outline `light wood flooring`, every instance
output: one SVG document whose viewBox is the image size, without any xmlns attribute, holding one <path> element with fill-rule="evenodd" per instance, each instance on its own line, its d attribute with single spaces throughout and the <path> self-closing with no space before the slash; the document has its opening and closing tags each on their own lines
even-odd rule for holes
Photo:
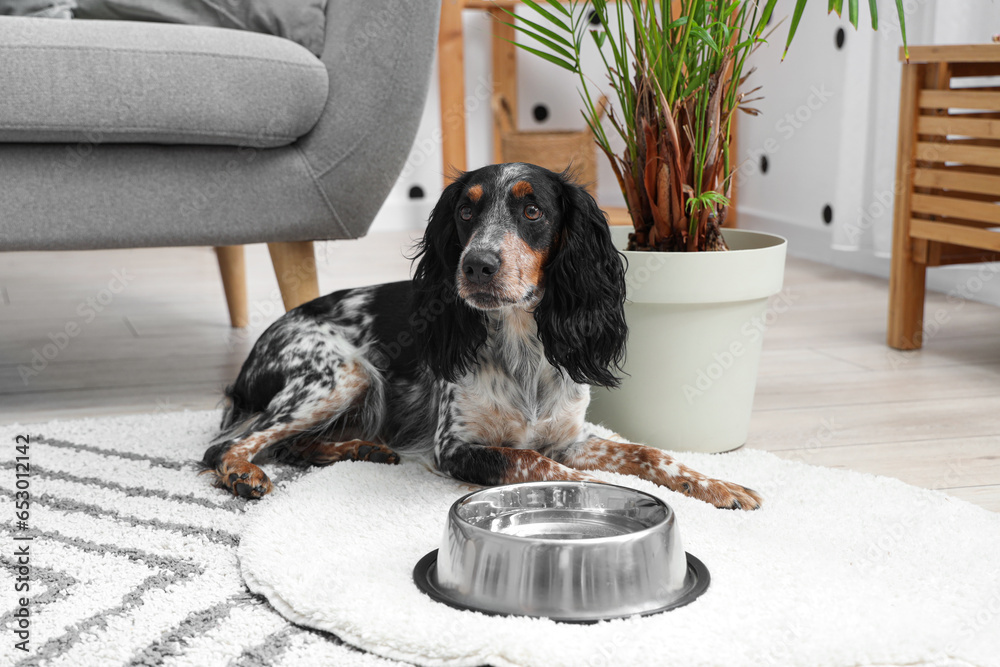
<svg viewBox="0 0 1000 667">
<path fill-rule="evenodd" d="M 1000 512 L 1000 308 L 929 294 L 926 312 L 944 322 L 919 352 L 899 353 L 884 346 L 888 286 L 885 281 L 805 261 L 789 258 L 785 283 L 789 307 L 776 317 L 767 334 L 748 445 L 814 464 L 889 475 L 919 486 L 938 489 Z M 245 331 L 230 330 L 214 252 L 206 248 L 0 254 L 0 423 L 23 423 L 101 415 L 214 408 L 224 385 L 232 381 L 258 333 L 281 313 L 281 302 L 265 247 L 248 247 L 251 327 Z M 318 250 L 321 291 L 408 278 L 408 234 L 382 232 L 360 240 L 322 244 Z"/>
</svg>

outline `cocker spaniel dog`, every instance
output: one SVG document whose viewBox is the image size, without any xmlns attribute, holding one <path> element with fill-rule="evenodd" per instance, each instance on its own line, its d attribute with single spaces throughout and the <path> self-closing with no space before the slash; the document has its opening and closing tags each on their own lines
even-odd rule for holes
<svg viewBox="0 0 1000 667">
<path fill-rule="evenodd" d="M 591 196 L 564 176 L 529 164 L 501 164 L 466 173 L 447 187 L 434 209 L 418 252 L 414 280 L 344 290 L 324 296 L 289 311 L 261 335 L 230 389 L 221 433 L 205 453 L 203 464 L 220 486 L 249 499 L 269 493 L 273 485 L 256 463 L 271 460 L 318 466 L 353 459 L 396 464 L 398 451 L 430 452 L 438 470 L 457 479 L 480 485 L 549 480 L 591 480 L 586 471 L 601 470 L 631 474 L 722 508 L 758 509 L 761 499 L 752 489 L 702 476 L 655 448 L 603 439 L 585 421 L 590 385 L 616 387 L 627 334 L 623 311 L 625 284 L 623 260 L 612 243 L 606 218 Z"/>
</svg>

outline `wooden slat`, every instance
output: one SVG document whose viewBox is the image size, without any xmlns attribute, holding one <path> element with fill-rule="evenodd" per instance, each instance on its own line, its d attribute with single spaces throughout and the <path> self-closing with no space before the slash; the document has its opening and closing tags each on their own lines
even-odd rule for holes
<svg viewBox="0 0 1000 667">
<path fill-rule="evenodd" d="M 935 166 L 936 169 L 952 172 L 966 174 L 976 174 L 1000 176 L 1000 168 L 996 167 L 987 167 L 971 165 L 952 164 Z"/>
<path fill-rule="evenodd" d="M 1000 92 L 989 92 L 960 89 L 951 89 L 949 90 L 922 90 L 919 95 L 919 107 L 926 109 L 973 109 L 989 111 L 1000 111 Z"/>
<path fill-rule="evenodd" d="M 944 223 L 984 229 L 993 228 L 999 226 L 994 222 L 989 222 L 978 220 L 974 220 L 953 216 L 946 216 L 934 214 L 927 214 L 915 212 L 914 217 L 921 219 L 931 219 L 935 221 Z"/>
<path fill-rule="evenodd" d="M 911 237 L 943 242 L 996 252 L 1000 252 L 1000 232 L 993 232 L 985 230 L 939 222 L 913 219 L 910 224 L 910 233 Z"/>
<path fill-rule="evenodd" d="M 957 78 L 972 77 L 995 76 L 1000 75 L 1000 62 L 991 62 L 989 63 L 954 63 L 952 70 L 952 76 Z"/>
<path fill-rule="evenodd" d="M 973 263 L 994 262 L 1000 260 L 1000 255 L 969 247 L 937 242 L 928 242 L 930 251 L 926 262 L 927 266 L 938 266 Z"/>
<path fill-rule="evenodd" d="M 975 174 L 939 169 L 917 169 L 914 173 L 914 185 L 921 187 L 948 189 L 1000 197 L 1000 176 L 980 174 Z"/>
<path fill-rule="evenodd" d="M 989 112 L 970 111 L 962 110 L 952 110 L 951 116 L 958 117 L 965 119 L 1000 119 L 1000 112 L 989 111 Z"/>
<path fill-rule="evenodd" d="M 953 88 L 955 90 L 974 92 L 1000 92 L 1000 86 L 978 85 L 972 86 L 957 86 Z M 951 72 L 955 65 L 949 65 L 949 71 Z M 944 88 L 952 89 L 949 80 L 949 84 Z M 1000 66 L 999 62 L 997 66 Z"/>
<path fill-rule="evenodd" d="M 915 159 L 930 162 L 953 162 L 988 167 L 1000 167 L 1000 149 L 989 147 L 961 145 L 942 142 L 938 143 L 928 142 L 921 142 L 916 145 Z"/>
<path fill-rule="evenodd" d="M 918 130 L 919 134 L 954 135 L 995 139 L 1000 139 L 1000 120 L 982 119 L 969 119 L 953 116 L 920 116 L 918 120 Z"/>
<path fill-rule="evenodd" d="M 1000 60 L 1000 44 L 973 44 L 969 45 L 943 45 L 909 46 L 909 63 L 917 63 L 950 62 L 979 63 L 994 63 Z M 900 61 L 906 61 L 904 50 L 901 46 L 898 52 Z"/>
<path fill-rule="evenodd" d="M 996 149 L 1000 149 L 1000 139 L 976 138 L 950 138 L 946 139 L 942 137 L 940 140 L 951 145 L 962 146 L 973 146 L 986 147 Z"/>
<path fill-rule="evenodd" d="M 967 200 L 954 197 L 946 197 L 918 194 L 914 194 L 912 198 L 911 211 L 919 213 L 950 216 L 1000 225 L 1000 206 L 994 204 Z"/>
<path fill-rule="evenodd" d="M 952 189 L 945 189 L 921 187 L 916 187 L 915 191 L 921 194 L 956 198 L 971 201 L 987 202 L 993 204 L 998 203 L 999 195 L 982 194 L 956 190 Z"/>
</svg>

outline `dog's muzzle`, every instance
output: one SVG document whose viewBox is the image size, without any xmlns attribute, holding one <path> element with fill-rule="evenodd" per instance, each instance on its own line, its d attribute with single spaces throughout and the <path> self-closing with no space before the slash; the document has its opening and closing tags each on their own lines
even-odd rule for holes
<svg viewBox="0 0 1000 667">
<path fill-rule="evenodd" d="M 501 260 L 499 254 L 485 250 L 477 250 L 468 253 L 462 263 L 462 270 L 464 278 L 472 285 L 483 286 L 489 283 L 500 268 Z"/>
</svg>

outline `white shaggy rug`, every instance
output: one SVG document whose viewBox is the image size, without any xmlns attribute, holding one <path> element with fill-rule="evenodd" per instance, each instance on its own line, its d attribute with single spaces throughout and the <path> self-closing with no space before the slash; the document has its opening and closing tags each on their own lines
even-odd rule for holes
<svg viewBox="0 0 1000 667">
<path fill-rule="evenodd" d="M 220 412 L 207 411 L 59 422 L 22 426 L 0 426 L 0 665 L 96 667 L 123 665 L 194 667 L 305 667 L 322 664 L 349 667 L 386 667 L 400 664 L 347 647 L 331 635 L 297 627 L 275 612 L 265 600 L 248 592 L 240 577 L 235 549 L 244 526 L 247 503 L 212 487 L 196 466 L 219 421 Z M 29 435 L 31 505 L 27 530 L 19 530 L 14 520 L 16 436 Z M 29 597 L 30 631 L 27 653 L 16 648 L 14 612 L 21 596 Z M 15 592 L 19 577 L 16 548 L 29 544 L 29 591 Z M 294 469 L 276 466 L 267 469 L 281 481 L 299 474 Z"/>
<path fill-rule="evenodd" d="M 765 507 L 757 512 L 723 511 L 633 478 L 601 473 L 604 479 L 659 495 L 676 509 L 685 549 L 705 562 L 711 573 L 711 588 L 693 603 L 665 614 L 587 625 L 559 624 L 546 619 L 504 618 L 453 609 L 424 596 L 411 581 L 414 563 L 438 545 L 449 505 L 469 489 L 411 462 L 396 467 L 367 463 L 340 463 L 283 485 L 250 511 L 238 552 L 243 575 L 250 589 L 265 596 L 280 613 L 299 624 L 328 631 L 351 644 L 386 657 L 428 665 L 563 666 L 642 665 L 1000 665 L 1000 516 L 939 492 L 923 490 L 892 479 L 787 462 L 765 452 L 748 450 L 722 456 L 683 454 L 680 459 L 701 472 L 743 483 L 764 493 Z"/>
</svg>

